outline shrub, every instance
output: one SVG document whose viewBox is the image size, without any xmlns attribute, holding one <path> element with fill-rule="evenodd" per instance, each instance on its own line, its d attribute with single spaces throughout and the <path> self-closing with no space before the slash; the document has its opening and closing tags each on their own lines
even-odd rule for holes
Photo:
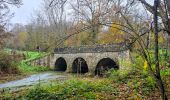
<svg viewBox="0 0 170 100">
<path fill-rule="evenodd" d="M 54 99 L 55 96 L 47 90 L 45 88 L 41 87 L 37 87 L 37 88 L 30 91 L 29 92 L 27 96 L 25 97 L 28 99 L 39 100 L 43 100 Z"/>
<path fill-rule="evenodd" d="M 128 81 L 131 76 L 132 74 L 133 76 L 135 72 L 132 70 L 131 71 L 127 70 L 120 70 L 122 71 L 118 70 L 116 70 L 112 69 L 108 71 L 108 75 L 107 75 L 109 79 L 113 80 L 118 83 L 123 83 L 127 81 L 127 79 Z"/>
<path fill-rule="evenodd" d="M 8 54 L 4 52 L 0 52 L 0 74 L 15 74 L 19 72 L 19 70 L 17 66 L 18 66 L 18 62 L 17 58 L 13 57 L 13 56 Z"/>
</svg>

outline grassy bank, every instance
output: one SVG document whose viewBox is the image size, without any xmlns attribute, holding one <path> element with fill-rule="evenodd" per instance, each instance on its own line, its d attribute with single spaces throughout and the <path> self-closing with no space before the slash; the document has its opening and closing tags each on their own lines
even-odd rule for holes
<svg viewBox="0 0 170 100">
<path fill-rule="evenodd" d="M 47 71 L 50 69 L 48 67 L 38 66 L 32 66 L 27 64 L 27 62 L 31 61 L 32 60 L 37 59 L 46 55 L 48 54 L 44 52 L 40 52 L 24 51 L 16 51 L 16 55 L 24 55 L 24 57 L 25 59 L 20 60 L 14 63 L 13 62 L 10 64 L 7 65 L 11 65 L 11 64 L 15 67 L 11 67 L 17 69 L 17 72 L 13 70 L 10 71 L 14 73 L 3 73 L 0 78 L 0 83 L 4 83 L 5 82 L 14 80 L 19 79 L 20 79 L 27 76 L 28 75 L 40 72 Z M 10 49 L 5 49 L 5 53 L 9 55 L 10 56 L 6 59 L 9 60 L 10 60 L 11 51 Z M 4 57 L 0 57 L 3 58 L 4 60 Z M 4 67 L 5 69 L 7 68 L 5 67 Z M 18 58 L 13 58 L 16 59 Z M 12 61 L 8 61 L 10 62 Z"/>
<path fill-rule="evenodd" d="M 159 94 L 155 85 L 155 81 L 150 77 L 149 78 L 148 73 L 142 72 L 142 73 L 135 70 L 130 72 L 131 73 L 125 72 L 123 73 L 125 74 L 120 74 L 119 71 L 115 71 L 113 70 L 109 72 L 108 77 L 104 78 L 96 77 L 90 77 L 84 76 L 74 77 L 66 81 L 62 82 L 55 81 L 50 83 L 47 85 L 42 85 L 41 83 L 33 88 L 15 93 L 2 93 L 2 98 L 7 99 L 13 98 L 17 99 L 21 99 L 42 100 L 54 100 L 54 99 L 58 100 L 62 100 L 66 99 L 71 100 L 81 100 L 79 99 L 88 100 L 105 100 L 126 99 L 159 99 Z"/>
<path fill-rule="evenodd" d="M 20 65 L 19 63 L 19 70 L 20 68 L 21 72 L 26 73 L 30 74 L 28 73 L 34 73 L 44 71 L 46 71 L 50 69 L 48 67 L 40 66 L 34 66 L 27 64 L 27 62 L 32 61 L 32 60 L 40 58 L 48 54 L 49 53 L 41 52 L 28 52 L 28 51 L 23 53 L 26 55 L 26 59 L 21 61 Z"/>
</svg>

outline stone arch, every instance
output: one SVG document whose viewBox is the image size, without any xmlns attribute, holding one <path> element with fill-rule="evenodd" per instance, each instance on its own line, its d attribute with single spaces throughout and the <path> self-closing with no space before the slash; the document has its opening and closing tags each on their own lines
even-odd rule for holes
<svg viewBox="0 0 170 100">
<path fill-rule="evenodd" d="M 67 65 L 66 60 L 62 57 L 61 57 L 57 59 L 55 63 L 55 70 L 58 71 L 64 71 L 62 72 L 66 71 L 67 67 Z"/>
<path fill-rule="evenodd" d="M 116 63 L 117 62 L 110 58 L 104 58 L 99 61 L 98 62 L 95 69 L 95 75 L 103 76 L 102 75 L 103 73 L 108 70 L 114 68 L 115 69 L 119 69 L 118 64 Z"/>
<path fill-rule="evenodd" d="M 83 58 L 79 57 L 75 59 L 72 64 L 72 72 L 75 73 L 82 73 L 83 74 L 88 72 L 89 71 L 87 63 Z"/>
</svg>

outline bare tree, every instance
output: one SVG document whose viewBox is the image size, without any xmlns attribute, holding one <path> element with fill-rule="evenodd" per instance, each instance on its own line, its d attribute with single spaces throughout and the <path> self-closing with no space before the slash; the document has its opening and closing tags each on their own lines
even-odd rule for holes
<svg viewBox="0 0 170 100">
<path fill-rule="evenodd" d="M 22 0 L 0 0 L 0 47 L 2 48 L 4 45 L 6 39 L 10 36 L 8 32 L 6 32 L 5 26 L 9 20 L 14 14 L 15 13 L 11 13 L 10 10 L 10 6 L 13 5 L 14 5 L 18 7 L 22 4 Z"/>
<path fill-rule="evenodd" d="M 53 44 L 56 44 L 58 39 L 63 38 L 64 35 L 65 37 L 66 33 L 67 27 L 66 23 L 67 25 L 66 20 L 66 14 L 65 9 L 67 4 L 67 0 L 44 0 L 44 9 L 46 16 L 47 19 L 50 27 L 51 27 L 52 33 L 54 33 L 55 40 L 54 38 L 55 43 Z M 64 45 L 63 43 L 62 45 Z"/>
<path fill-rule="evenodd" d="M 167 100 L 167 97 L 166 97 L 164 85 L 160 75 L 160 70 L 159 57 L 159 53 L 158 38 L 158 31 L 159 33 L 158 28 L 158 12 L 157 14 L 159 3 L 160 3 L 159 0 L 154 0 L 154 29 L 155 35 L 154 33 L 155 37 L 155 52 L 154 56 L 155 54 L 155 59 L 156 71 L 155 78 L 156 80 L 161 93 L 162 100 Z"/>
<path fill-rule="evenodd" d="M 125 29 L 121 31 L 126 31 L 132 38 L 132 40 L 130 42 L 131 45 L 135 43 L 137 43 L 139 47 L 139 49 L 138 50 L 140 55 L 147 61 L 148 65 L 149 71 L 153 78 L 156 80 L 158 88 L 159 88 L 161 95 L 162 99 L 165 100 L 167 99 L 165 92 L 165 91 L 162 79 L 161 80 L 160 71 L 159 60 L 159 56 L 158 49 L 159 51 L 158 42 L 158 31 L 159 33 L 158 26 L 158 17 L 159 13 L 157 12 L 158 10 L 159 4 L 159 0 L 155 0 L 154 5 L 153 13 L 154 15 L 154 44 L 155 48 L 154 52 L 155 50 L 154 56 L 155 54 L 155 59 L 151 59 L 151 55 L 148 48 L 147 49 L 147 45 L 144 41 L 143 35 L 147 34 L 150 30 L 142 32 L 143 33 L 139 34 L 140 32 L 140 28 L 141 28 L 143 27 L 136 28 L 136 27 L 135 25 L 134 27 L 134 22 L 129 20 L 127 15 L 126 14 L 121 12 L 121 11 L 119 12 L 126 22 L 126 26 L 122 25 Z M 153 69 L 152 64 L 155 64 L 156 68 L 156 70 Z M 138 23 L 135 24 L 136 25 L 138 26 Z M 136 18 L 140 19 L 139 17 Z M 140 25 L 142 25 L 141 23 Z"/>
<path fill-rule="evenodd" d="M 50 34 L 48 27 L 49 27 L 48 24 L 48 23 L 43 13 L 42 13 L 38 11 L 36 11 L 34 16 L 32 16 L 31 22 L 27 25 L 26 26 L 26 31 L 28 35 L 28 39 L 26 44 L 28 48 L 27 49 L 35 50 L 36 48 L 36 47 L 40 46 L 38 47 L 45 48 L 49 46 L 47 45 L 51 45 L 48 43 L 52 41 L 47 42 L 49 41 L 47 40 L 50 40 L 48 34 Z"/>
<path fill-rule="evenodd" d="M 77 26 L 81 26 L 79 25 L 83 26 L 79 28 L 81 28 L 91 26 L 91 29 L 89 31 L 89 37 L 91 42 L 94 43 L 95 43 L 97 38 L 97 34 L 99 33 L 101 27 L 98 25 L 97 24 L 97 23 L 104 22 L 107 20 L 108 20 L 109 17 L 112 13 L 111 14 L 113 2 L 109 0 L 77 0 L 77 2 L 75 2 L 71 3 L 72 9 L 73 7 L 74 12 L 75 24 L 76 22 Z"/>
<path fill-rule="evenodd" d="M 159 2 L 158 11 L 158 15 L 161 19 L 164 26 L 164 31 L 166 31 L 170 36 L 170 0 L 159 0 L 160 4 Z M 137 0 L 139 1 L 143 4 L 150 13 L 154 14 L 154 5 L 149 4 L 146 0 Z"/>
<path fill-rule="evenodd" d="M 10 13 L 10 6 L 13 5 L 14 5 L 18 7 L 22 4 L 22 0 L 0 0 L 0 17 L 1 15 L 0 20 L 0 25 L 2 26 L 6 25 L 7 21 L 14 15 L 14 13 Z"/>
<path fill-rule="evenodd" d="M 56 47 L 57 42 L 61 39 L 66 35 L 66 33 L 68 26 L 66 20 L 65 7 L 67 3 L 67 0 L 44 0 L 41 9 L 37 9 L 37 10 L 32 17 L 31 22 L 28 26 L 27 24 L 27 30 L 29 37 L 27 43 L 28 47 L 31 49 L 35 48 L 38 46 L 39 46 L 44 50 L 49 50 Z M 59 46 L 63 46 L 65 44 L 63 43 Z"/>
</svg>

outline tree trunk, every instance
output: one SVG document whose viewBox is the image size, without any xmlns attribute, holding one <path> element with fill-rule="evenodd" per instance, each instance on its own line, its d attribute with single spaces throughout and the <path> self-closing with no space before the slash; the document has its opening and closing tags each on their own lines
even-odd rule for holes
<svg viewBox="0 0 170 100">
<path fill-rule="evenodd" d="M 160 0 L 158 1 L 161 2 L 161 6 L 160 4 L 158 8 L 159 10 L 160 11 L 156 13 L 160 13 L 158 15 L 161 19 L 163 23 L 164 27 L 164 28 L 170 37 L 170 17 L 169 19 L 170 11 L 170 0 L 164 0 L 164 2 Z M 154 11 L 154 7 L 148 3 L 147 4 L 146 0 L 137 0 L 139 1 L 143 4 L 150 13 L 154 14 L 155 12 Z M 162 9 L 163 7 L 164 9 L 165 10 Z M 165 8 L 166 6 L 166 10 Z"/>
<path fill-rule="evenodd" d="M 154 26 L 155 34 L 154 33 L 155 37 L 155 58 L 156 72 L 156 78 L 157 84 L 160 90 L 161 94 L 161 96 L 162 100 L 167 100 L 167 98 L 165 92 L 164 86 L 160 75 L 159 60 L 159 53 L 158 38 L 158 15 L 157 10 L 159 9 L 157 9 L 159 4 L 159 0 L 154 0 L 154 24 L 155 28 Z"/>
</svg>

